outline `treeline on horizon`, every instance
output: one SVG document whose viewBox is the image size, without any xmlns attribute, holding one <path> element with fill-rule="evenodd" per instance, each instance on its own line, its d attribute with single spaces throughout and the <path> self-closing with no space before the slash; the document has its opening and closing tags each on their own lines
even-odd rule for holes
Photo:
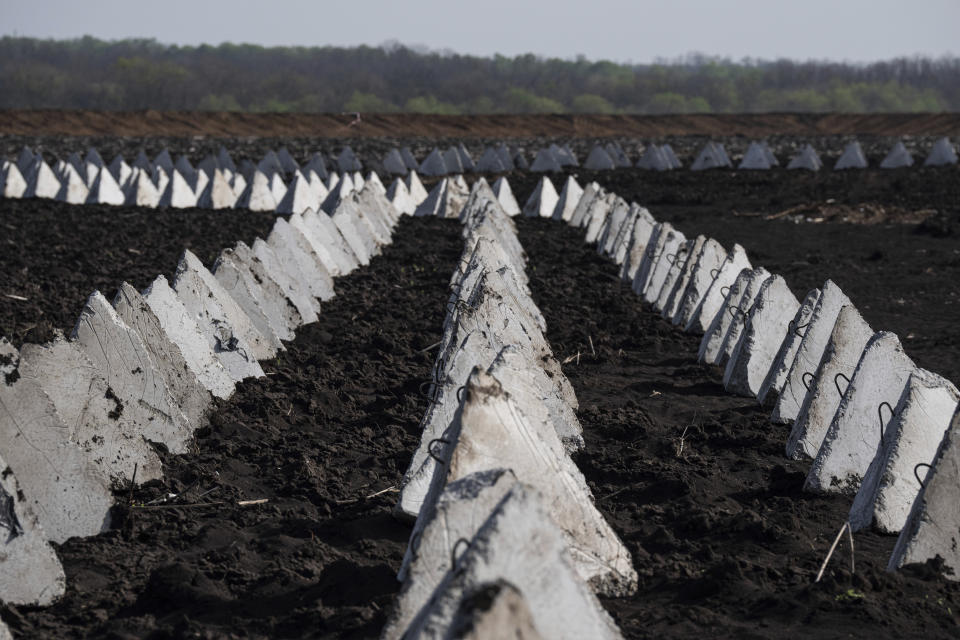
<svg viewBox="0 0 960 640">
<path fill-rule="evenodd" d="M 548 59 L 532 55 L 481 57 L 426 51 L 391 43 L 376 47 L 267 47 L 245 44 L 194 47 L 166 45 L 147 39 L 105 41 L 90 37 L 59 41 L 7 36 L 0 39 L 0 108 L 57 108 L 111 110 L 191 110 L 273 112 L 405 112 L 451 114 L 540 113 L 658 114 L 677 113 L 824 112 L 931 112 L 960 111 L 960 58 L 901 58 L 868 64 L 780 60 L 731 60 L 695 54 L 654 64 L 620 64 L 604 61 Z"/>
</svg>

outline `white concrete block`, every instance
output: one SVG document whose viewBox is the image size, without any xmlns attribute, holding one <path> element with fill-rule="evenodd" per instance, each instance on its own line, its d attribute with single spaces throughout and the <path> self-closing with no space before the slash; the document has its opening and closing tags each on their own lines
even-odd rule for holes
<svg viewBox="0 0 960 640">
<path fill-rule="evenodd" d="M 253 211 L 275 211 L 277 206 L 277 202 L 271 189 L 270 180 L 263 172 L 257 170 L 249 181 L 244 190 L 238 198 L 234 206 L 238 209 L 247 209 Z"/>
<path fill-rule="evenodd" d="M 627 257 L 633 235 L 633 228 L 641 214 L 649 215 L 646 209 L 635 203 L 631 203 L 627 217 L 621 225 L 616 234 L 611 252 L 611 256 L 615 263 L 622 266 Z"/>
<path fill-rule="evenodd" d="M 789 325 L 786 336 L 779 349 L 769 372 L 762 385 L 757 398 L 761 405 L 766 404 L 768 397 L 776 401 L 779 397 L 796 356 L 806 329 L 807 329 L 821 295 L 821 290 L 816 288 L 808 292 Z"/>
<path fill-rule="evenodd" d="M 249 377 L 262 377 L 264 373 L 257 360 L 274 357 L 265 338 L 257 332 L 248 318 L 208 271 L 192 253 L 186 250 L 178 266 L 172 287 L 189 314 L 197 324 L 217 358 L 234 381 L 238 382 Z M 257 347 L 250 344 L 252 338 Z"/>
<path fill-rule="evenodd" d="M 594 170 L 613 170 L 616 166 L 613 160 L 604 148 L 600 144 L 595 144 L 583 165 L 585 169 Z"/>
<path fill-rule="evenodd" d="M 758 396 L 762 385 L 770 372 L 780 348 L 787 336 L 789 325 L 801 305 L 782 277 L 778 275 L 767 279 L 762 285 L 747 318 L 746 325 L 725 368 L 724 385 L 727 391 L 747 396 Z"/>
<path fill-rule="evenodd" d="M 533 163 L 529 166 L 529 171 L 534 172 L 562 172 L 562 167 L 559 161 L 549 148 L 545 148 L 538 151 Z"/>
<path fill-rule="evenodd" d="M 444 176 L 450 173 L 447 167 L 443 153 L 435 147 L 432 150 L 420 165 L 419 172 L 427 176 Z"/>
<path fill-rule="evenodd" d="M 701 340 L 698 355 L 698 362 L 725 366 L 729 355 L 725 349 L 732 328 L 736 325 L 734 339 L 738 339 L 743 323 L 738 321 L 744 301 L 746 301 L 748 310 L 759 287 L 769 275 L 763 267 L 756 269 L 745 269 L 740 272 L 728 290 L 723 303 L 719 308 L 708 329 Z"/>
<path fill-rule="evenodd" d="M 584 192 L 581 197 L 568 223 L 571 227 L 582 228 L 589 220 L 589 212 L 598 198 L 603 198 L 607 193 L 595 182 L 591 182 L 584 188 Z"/>
<path fill-rule="evenodd" d="M 913 158 L 904 145 L 902 141 L 898 141 L 891 149 L 880 164 L 880 168 L 889 169 L 913 166 L 914 162 Z"/>
<path fill-rule="evenodd" d="M 314 297 L 324 301 L 334 298 L 334 290 L 333 279 L 320 260 L 313 252 L 308 241 L 299 231 L 294 228 L 282 217 L 278 217 L 267 239 L 267 244 L 271 246 L 281 262 L 296 266 L 303 275 L 304 283 Z"/>
<path fill-rule="evenodd" d="M 170 179 L 161 195 L 158 205 L 161 208 L 191 208 L 197 206 L 197 197 L 193 187 L 188 180 L 175 169 L 170 176 Z"/>
<path fill-rule="evenodd" d="M 674 317 L 678 314 L 683 299 L 707 240 L 706 236 L 700 235 L 685 242 L 677 256 L 662 290 L 658 303 L 661 309 L 661 314 L 664 318 L 673 322 Z"/>
<path fill-rule="evenodd" d="M 727 258 L 727 251 L 720 243 L 710 237 L 703 242 L 699 255 L 695 255 L 692 269 L 687 284 L 680 297 L 679 305 L 672 319 L 673 324 L 684 328 L 690 323 L 713 282 L 720 272 L 720 270 Z"/>
<path fill-rule="evenodd" d="M 3 172 L 3 185 L 2 196 L 5 198 L 22 198 L 27 189 L 27 183 L 16 164 L 12 163 L 8 163 Z"/>
<path fill-rule="evenodd" d="M 309 324 L 317 321 L 320 310 L 320 302 L 312 296 L 309 290 L 303 282 L 303 276 L 298 271 L 292 272 L 287 270 L 286 266 L 267 243 L 258 237 L 251 248 L 253 255 L 267 273 L 280 287 L 299 312 L 303 324 Z M 241 251 L 238 244 L 236 248 L 237 254 L 250 268 L 254 268 L 252 258 L 248 256 L 245 251 Z"/>
<path fill-rule="evenodd" d="M 118 206 L 124 204 L 125 196 L 117 183 L 107 169 L 99 169 L 95 178 L 89 187 L 89 191 L 87 200 L 87 204 L 109 204 Z"/>
<path fill-rule="evenodd" d="M 268 302 L 267 298 L 257 280 L 241 261 L 233 257 L 233 250 L 228 248 L 221 251 L 213 266 L 212 272 L 220 285 L 239 306 L 262 335 L 276 337 L 278 350 L 285 350 L 280 340 L 289 339 L 292 333 L 284 317 L 280 314 L 283 308 L 272 307 L 272 300 Z"/>
<path fill-rule="evenodd" d="M 620 275 L 623 280 L 632 284 L 642 261 L 648 244 L 653 236 L 657 223 L 647 209 L 641 207 L 638 211 L 630 234 L 626 251 L 621 267 Z"/>
<path fill-rule="evenodd" d="M 771 420 L 778 423 L 788 423 L 797 419 L 808 392 L 809 376 L 815 373 L 823 357 L 841 309 L 851 302 L 836 284 L 827 279 L 821 290 L 821 295 L 810 319 L 805 322 L 809 326 L 797 328 L 803 335 L 795 357 L 782 387 L 772 415 Z M 852 369 L 844 374 L 852 373 Z"/>
<path fill-rule="evenodd" d="M 932 148 L 930 153 L 925 160 L 924 166 L 940 166 L 958 164 L 958 156 L 949 138 L 943 137 L 936 141 Z"/>
<path fill-rule="evenodd" d="M 408 190 L 415 203 L 419 205 L 421 203 L 427 198 L 428 194 L 415 170 L 411 170 L 405 181 Z"/>
<path fill-rule="evenodd" d="M 413 215 L 417 206 L 410 195 L 409 191 L 401 178 L 396 178 L 387 192 L 387 197 L 395 208 L 404 215 Z"/>
<path fill-rule="evenodd" d="M 223 367 L 194 318 L 187 310 L 163 276 L 158 276 L 143 293 L 144 298 L 168 337 L 179 349 L 189 367 L 203 387 L 216 397 L 223 399 L 229 398 L 233 394 L 235 386 L 232 378 Z"/>
<path fill-rule="evenodd" d="M 451 428 L 450 442 L 439 455 L 447 464 L 446 484 L 476 472 L 502 467 L 513 469 L 519 481 L 530 484 L 543 494 L 545 507 L 555 523 L 566 534 L 573 566 L 581 577 L 603 595 L 625 595 L 635 591 L 637 578 L 628 551 L 594 506 L 590 492 L 582 475 L 565 452 L 555 430 L 527 417 L 528 407 L 518 405 L 493 377 L 480 371 L 473 371 L 468 382 L 461 411 Z M 433 503 L 443 487 L 437 485 L 426 503 Z"/>
<path fill-rule="evenodd" d="M 673 230 L 671 223 L 656 223 L 653 228 L 636 270 L 635 275 L 631 283 L 631 287 L 634 293 L 642 297 L 648 285 L 651 274 L 656 262 L 662 253 L 663 244 L 665 240 L 665 234 Z"/>
<path fill-rule="evenodd" d="M 812 459 L 818 452 L 852 375 L 868 342 L 873 335 L 873 331 L 862 318 L 853 305 L 846 305 L 840 311 L 820 363 L 811 376 L 805 376 L 809 388 L 787 441 L 786 451 L 787 457 L 798 458 L 804 456 Z"/>
<path fill-rule="evenodd" d="M 380 247 L 370 230 L 368 224 L 362 220 L 355 200 L 352 196 L 342 202 L 333 216 L 334 221 L 356 254 L 358 250 L 354 246 L 355 241 L 361 244 L 364 255 L 368 261 L 381 253 Z M 346 228 L 352 231 L 352 238 L 341 224 L 342 220 L 348 221 Z"/>
<path fill-rule="evenodd" d="M 617 198 L 613 206 L 604 221 L 597 239 L 597 253 L 612 258 L 619 231 L 628 218 L 630 211 L 630 206 L 626 201 L 621 198 Z"/>
<path fill-rule="evenodd" d="M 405 630 L 393 625 L 387 638 L 436 638 L 471 637 L 454 634 L 455 627 L 462 629 L 464 609 L 468 609 L 478 589 L 486 589 L 490 583 L 508 583 L 525 597 L 532 620 L 525 627 L 533 627 L 544 638 L 579 638 L 613 639 L 621 637 L 614 623 L 573 567 L 577 550 L 571 550 L 563 525 L 552 521 L 551 497 L 530 486 L 519 484 L 507 493 L 471 540 L 460 546 L 461 554 L 456 557 L 435 591 Z M 501 626 L 492 634 L 473 637 L 508 638 Z M 508 629 L 515 629 L 517 624 L 509 624 Z"/>
<path fill-rule="evenodd" d="M 945 578 L 952 580 L 960 580 L 960 503 L 957 499 L 957 488 L 960 484 L 960 413 L 956 413 L 938 448 L 924 479 L 924 484 L 913 503 L 907 520 L 897 541 L 887 567 L 887 571 L 895 571 L 907 564 L 926 562 L 939 556 L 943 562 Z"/>
<path fill-rule="evenodd" d="M 532 640 L 540 640 L 544 638 L 536 628 L 530 606 L 525 596 L 513 585 L 504 579 L 480 584 L 465 592 L 449 627 L 454 636 L 463 640 L 480 640 L 493 637 L 520 638 Z"/>
<path fill-rule="evenodd" d="M 669 273 L 674 264 L 682 246 L 686 243 L 686 235 L 664 222 L 657 240 L 657 253 L 651 256 L 649 275 L 643 293 L 644 300 L 654 306 L 666 281 Z"/>
<path fill-rule="evenodd" d="M 108 481 L 84 451 L 68 438 L 69 431 L 60 419 L 50 398 L 31 380 L 21 378 L 11 384 L 0 379 L 0 455 L 16 476 L 30 509 L 34 512 L 49 540 L 61 543 L 72 537 L 95 535 L 108 528 L 113 500 Z"/>
<path fill-rule="evenodd" d="M 502 176 L 494 182 L 492 188 L 500 203 L 507 215 L 512 217 L 520 215 L 521 211 L 507 179 Z"/>
<path fill-rule="evenodd" d="M 851 169 L 858 169 L 867 168 L 868 164 L 861 146 L 858 141 L 854 140 L 846 146 L 843 153 L 834 166 L 834 170 Z"/>
<path fill-rule="evenodd" d="M 922 369 L 917 369 L 910 377 L 898 402 L 894 408 L 894 417 L 888 427 L 880 452 L 872 460 L 851 508 L 849 520 L 854 531 L 872 526 L 881 533 L 899 533 L 907 521 L 911 508 L 926 476 L 926 467 L 934 458 L 960 402 L 960 393 L 954 385 L 942 377 Z"/>
<path fill-rule="evenodd" d="M 61 190 L 61 184 L 60 180 L 48 164 L 41 159 L 36 165 L 31 174 L 27 179 L 28 185 L 23 197 L 28 198 L 36 198 L 55 199 Z"/>
<path fill-rule="evenodd" d="M 815 149 L 808 143 L 804 148 L 793 157 L 787 166 L 788 170 L 804 169 L 811 171 L 819 171 L 823 164 Z"/>
<path fill-rule="evenodd" d="M 89 196 L 89 190 L 84 181 L 77 171 L 72 166 L 68 165 L 63 175 L 60 189 L 56 196 L 56 200 L 72 204 L 84 204 Z"/>
<path fill-rule="evenodd" d="M 331 217 L 323 212 L 308 211 L 301 217 L 307 228 L 312 230 L 315 238 L 324 243 L 336 262 L 339 275 L 344 275 L 351 272 L 360 265 L 359 261 L 344 237 Z"/>
<path fill-rule="evenodd" d="M 320 202 L 316 197 L 316 193 L 313 187 L 307 179 L 297 170 L 286 190 L 283 199 L 278 202 L 276 210 L 280 214 L 302 213 L 308 210 L 317 210 L 320 206 Z"/>
<path fill-rule="evenodd" d="M 136 330 L 126 325 L 103 295 L 96 290 L 87 300 L 71 335 L 107 382 L 126 412 L 131 411 L 143 437 L 164 444 L 173 454 L 186 452 L 193 435 L 191 426 L 171 395 L 159 367 Z"/>
<path fill-rule="evenodd" d="M 741 170 L 769 170 L 773 165 L 768 154 L 768 150 L 765 145 L 757 142 L 751 142 L 738 167 Z"/>
<path fill-rule="evenodd" d="M 804 487 L 807 491 L 853 494 L 857 492 L 871 462 L 878 453 L 893 416 L 893 407 L 899 400 L 910 376 L 917 368 L 904 352 L 897 335 L 887 332 L 878 332 L 869 341 L 834 416 L 808 474 Z"/>
<path fill-rule="evenodd" d="M 288 224 L 302 236 L 308 244 L 310 249 L 331 277 L 335 277 L 344 273 L 344 267 L 340 250 L 332 245 L 332 241 L 324 234 L 317 232 L 316 227 L 307 223 L 301 213 L 290 214 Z"/>
<path fill-rule="evenodd" d="M 747 279 L 746 288 L 742 292 L 742 296 L 736 305 L 736 311 L 730 309 L 728 314 L 731 318 L 721 345 L 715 364 L 725 368 L 745 327 L 749 312 L 764 282 L 772 276 L 762 267 L 752 270 L 752 275 Z"/>
<path fill-rule="evenodd" d="M 622 202 L 622 199 L 612 193 L 605 195 L 603 198 L 594 200 L 587 213 L 588 218 L 585 221 L 586 232 L 584 238 L 586 243 L 591 244 L 597 242 L 607 218 L 618 202 Z"/>
<path fill-rule="evenodd" d="M 305 323 L 304 318 L 297 303 L 293 300 L 285 287 L 275 279 L 249 246 L 239 241 L 229 252 L 231 261 L 240 269 L 251 275 L 259 288 L 259 293 L 262 298 L 262 308 L 281 340 L 289 341 L 294 339 L 296 330 Z M 303 305 L 307 315 L 312 314 L 315 322 L 316 316 L 309 301 L 304 301 Z"/>
<path fill-rule="evenodd" d="M 714 320 L 725 303 L 727 291 L 734 283 L 743 269 L 753 269 L 743 247 L 736 243 L 715 275 L 711 270 L 712 281 L 699 304 L 694 310 L 684 330 L 689 333 L 706 333 L 710 328 Z"/>
<path fill-rule="evenodd" d="M 233 208 L 238 198 L 236 193 L 221 169 L 214 169 L 212 177 L 201 192 L 197 200 L 197 206 L 201 208 L 219 210 Z"/>
<path fill-rule="evenodd" d="M 124 203 L 129 206 L 134 206 L 150 208 L 157 208 L 161 195 L 154 184 L 150 176 L 146 171 L 140 170 L 130 184 L 126 192 Z"/>
<path fill-rule="evenodd" d="M 559 197 L 551 181 L 544 175 L 540 180 L 523 207 L 523 215 L 529 217 L 538 217 L 547 218 L 551 217 L 559 201 Z"/>
<path fill-rule="evenodd" d="M 88 459 L 96 465 L 103 480 L 109 484 L 115 481 L 125 483 L 133 481 L 136 470 L 136 482 L 140 483 L 162 477 L 162 469 L 159 457 L 143 437 L 143 413 L 135 408 L 119 412 L 115 394 L 99 371 L 77 343 L 68 341 L 59 335 L 54 341 L 43 345 L 28 344 L 23 347 L 18 371 L 21 377 L 37 385 L 51 400 L 61 421 L 67 429 L 66 437 L 86 452 Z"/>
<path fill-rule="evenodd" d="M 0 500 L 4 506 L 0 524 L 5 531 L 0 544 L 0 600 L 9 605 L 50 606 L 65 593 L 65 574 L 56 553 L 47 541 L 46 535 L 38 518 L 25 496 L 15 475 L 4 459 L 0 456 Z M 5 635 L 0 629 L 0 637 L 12 638 L 8 630 Z"/>
<path fill-rule="evenodd" d="M 558 200 L 551 217 L 556 220 L 561 220 L 567 222 L 570 220 L 583 193 L 583 189 L 576 181 L 573 176 L 568 176 L 562 187 Z"/>
</svg>

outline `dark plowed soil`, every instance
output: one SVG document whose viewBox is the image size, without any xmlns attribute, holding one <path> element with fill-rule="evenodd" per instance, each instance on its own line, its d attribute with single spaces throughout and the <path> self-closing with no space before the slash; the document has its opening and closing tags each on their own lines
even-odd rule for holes
<svg viewBox="0 0 960 640">
<path fill-rule="evenodd" d="M 643 305 L 628 287 L 617 282 L 616 268 L 582 244 L 581 234 L 552 222 L 522 220 L 520 237 L 530 257 L 534 297 L 547 319 L 549 340 L 559 358 L 581 354 L 563 368 L 576 389 L 587 448 L 574 458 L 592 486 L 598 506 L 629 547 L 642 582 L 637 596 L 604 602 L 628 637 L 810 637 L 955 637 L 960 629 L 960 585 L 929 577 L 927 566 L 889 575 L 884 569 L 896 538 L 858 532 L 855 541 L 855 574 L 851 574 L 849 546 L 843 542 L 820 584 L 812 583 L 833 539 L 848 515 L 850 498 L 811 496 L 800 492 L 808 464 L 785 459 L 783 451 L 789 428 L 769 423 L 769 412 L 750 400 L 725 394 L 719 368 L 696 365 L 697 338 L 685 335 Z M 754 247 L 771 237 L 769 231 L 757 225 L 739 230 L 742 243 Z M 818 239 L 796 231 L 798 250 Z M 888 244 L 897 244 L 899 236 L 891 233 Z M 835 272 L 845 263 L 831 260 Z M 863 273 L 855 281 L 874 277 Z"/>
<path fill-rule="evenodd" d="M 336 281 L 337 297 L 325 306 L 318 323 L 302 328 L 295 342 L 274 361 L 262 363 L 267 377 L 240 385 L 235 396 L 216 410 L 210 427 L 199 432 L 194 455 L 165 456 L 166 479 L 117 498 L 124 504 L 142 505 L 174 493 L 183 497 L 163 506 L 120 508 L 115 518 L 124 528 L 92 538 L 71 540 L 58 548 L 68 579 L 67 597 L 49 610 L 7 610 L 0 615 L 21 637 L 140 637 L 163 638 L 204 637 L 376 637 L 398 586 L 395 579 L 410 530 L 390 517 L 396 488 L 419 437 L 417 426 L 427 406 L 419 386 L 430 377 L 434 354 L 427 349 L 439 336 L 449 279 L 461 251 L 458 225 L 446 220 L 405 219 L 397 231 L 395 243 L 368 268 Z M 237 501 L 265 499 L 266 505 L 237 506 Z"/>
</svg>

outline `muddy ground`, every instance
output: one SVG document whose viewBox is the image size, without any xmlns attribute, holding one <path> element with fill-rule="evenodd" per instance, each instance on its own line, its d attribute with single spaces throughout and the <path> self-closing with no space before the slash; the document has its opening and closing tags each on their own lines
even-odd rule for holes
<svg viewBox="0 0 960 640">
<path fill-rule="evenodd" d="M 166 481 L 133 492 L 134 505 L 182 492 L 186 505 L 128 509 L 130 493 L 119 495 L 121 528 L 94 538 L 72 540 L 58 548 L 68 576 L 68 597 L 48 610 L 5 608 L 0 614 L 20 637 L 377 637 L 398 586 L 393 579 L 410 530 L 390 517 L 393 494 L 372 495 L 397 484 L 417 441 L 416 427 L 427 405 L 418 388 L 429 377 L 433 354 L 420 352 L 438 340 L 448 279 L 461 249 L 457 225 L 446 221 L 403 219 L 394 244 L 368 268 L 337 281 L 338 295 L 277 361 L 265 363 L 266 379 L 245 382 L 198 435 L 195 454 L 167 457 Z M 769 425 L 766 411 L 722 391 L 720 371 L 695 365 L 696 339 L 679 333 L 644 307 L 615 276 L 617 269 L 582 244 L 580 234 L 551 221 L 519 221 L 520 237 L 530 257 L 531 288 L 548 322 L 548 336 L 558 357 L 582 354 L 564 367 L 579 396 L 587 449 L 576 457 L 604 514 L 629 546 L 642 582 L 635 597 L 604 601 L 628 637 L 949 637 L 960 631 L 960 588 L 922 566 L 892 576 L 882 571 L 895 539 L 864 532 L 856 536 L 856 574 L 849 574 L 849 549 L 841 545 L 823 583 L 811 584 L 831 540 L 846 517 L 850 499 L 811 497 L 800 492 L 806 465 L 783 458 L 787 428 Z M 958 382 L 956 319 L 960 251 L 956 170 L 825 174 L 715 172 L 707 174 L 579 173 L 581 181 L 596 178 L 625 197 L 647 205 L 655 217 L 672 221 L 688 234 L 704 233 L 745 246 L 754 262 L 783 275 L 799 295 L 831 276 L 844 288 L 875 328 L 897 331 L 916 362 Z M 180 242 L 211 260 L 220 246 L 263 232 L 271 220 L 198 210 L 156 232 L 156 223 L 170 212 L 0 202 L 0 227 L 27 248 L 0 256 L 0 328 L 42 318 L 52 326 L 71 326 L 88 291 L 100 286 L 108 296 L 124 277 L 140 287 L 156 274 L 174 270 Z M 870 204 L 887 212 L 874 224 L 805 221 L 819 215 L 764 218 L 800 204 L 828 204 Z M 15 312 L 2 287 L 18 282 L 13 263 L 31 273 L 31 312 Z M 522 202 L 537 178 L 517 176 L 511 181 Z M 269 498 L 265 505 L 238 507 L 236 500 Z"/>
</svg>

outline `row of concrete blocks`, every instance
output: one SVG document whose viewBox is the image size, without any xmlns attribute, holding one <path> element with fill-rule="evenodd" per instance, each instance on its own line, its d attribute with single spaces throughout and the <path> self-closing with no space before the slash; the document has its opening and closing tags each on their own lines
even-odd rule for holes
<svg viewBox="0 0 960 640">
<path fill-rule="evenodd" d="M 714 240 L 701 235 L 691 239 L 668 223 L 657 223 L 645 208 L 627 202 L 592 183 L 584 190 L 577 205 L 562 207 L 543 195 L 556 192 L 544 178 L 525 206 L 524 213 L 559 219 L 586 230 L 586 240 L 621 265 L 621 277 L 657 311 L 687 332 L 702 335 L 698 360 L 723 367 L 725 389 L 773 405 L 772 422 L 793 425 L 785 450 L 788 457 L 813 459 L 804 487 L 807 491 L 850 495 L 854 499 L 848 520 L 853 531 L 869 527 L 900 536 L 888 568 L 892 571 L 907 563 L 922 562 L 939 555 L 960 576 L 960 419 L 958 390 L 949 380 L 913 365 L 895 334 L 871 329 L 842 290 L 831 280 L 798 301 L 782 277 L 750 264 L 744 249 L 736 244 L 729 252 Z M 569 180 L 563 191 L 576 191 Z"/>
<path fill-rule="evenodd" d="M 303 213 L 309 210 L 332 213 L 348 194 L 362 191 L 366 181 L 385 191 L 378 175 L 371 171 L 365 179 L 358 171 L 340 174 L 327 172 L 320 157 L 300 168 L 288 154 L 269 152 L 260 163 L 238 170 L 228 155 L 220 159 L 211 155 L 195 170 L 184 155 L 174 165 L 165 151 L 151 163 L 143 155 L 131 168 L 120 155 L 108 167 L 92 147 L 83 161 L 76 152 L 66 161 L 58 160 L 52 168 L 44 158 L 25 148 L 16 162 L 3 161 L 0 171 L 0 194 L 7 198 L 46 198 L 74 204 L 103 204 L 161 208 L 248 209 L 254 211 L 273 211 L 284 214 Z M 387 192 L 391 200 L 412 201 L 412 206 L 419 204 L 427 194 L 416 172 L 410 172 L 404 180 L 396 179 Z"/>
<path fill-rule="evenodd" d="M 590 488 L 568 454 L 583 447 L 582 431 L 575 413 L 577 399 L 544 337 L 545 321 L 529 292 L 523 251 L 510 218 L 496 193 L 479 178 L 456 213 L 464 226 L 464 252 L 451 281 L 445 322 L 429 390 L 430 403 L 421 423 L 422 437 L 402 483 L 396 514 L 415 523 L 398 578 L 404 583 L 393 613 L 381 636 L 386 639 L 413 638 L 620 638 L 620 632 L 595 595 L 621 596 L 635 591 L 637 578 L 627 549 L 594 506 Z M 452 202 L 442 206 L 446 218 L 455 216 Z"/>
<path fill-rule="evenodd" d="M 311 211 L 278 218 L 266 240 L 258 238 L 251 247 L 241 242 L 222 251 L 210 271 L 189 251 L 184 252 L 171 283 L 161 275 L 141 293 L 124 282 L 112 304 L 98 291 L 89 297 L 69 338 L 61 336 L 46 345 L 25 344 L 19 351 L 5 341 L 0 342 L 0 525 L 7 529 L 0 551 L 0 600 L 9 604 L 49 605 L 64 592 L 64 573 L 48 541 L 61 543 L 71 537 L 95 535 L 109 526 L 114 489 L 162 477 L 161 461 L 151 443 L 160 443 L 173 453 L 185 453 L 191 446 L 194 431 L 205 423 L 214 398 L 229 398 L 240 381 L 265 375 L 258 361 L 273 358 L 300 326 L 317 321 L 321 303 L 334 298 L 334 279 L 368 263 L 392 240 L 393 230 L 402 215 L 371 182 L 342 202 L 332 216 Z"/>
</svg>

